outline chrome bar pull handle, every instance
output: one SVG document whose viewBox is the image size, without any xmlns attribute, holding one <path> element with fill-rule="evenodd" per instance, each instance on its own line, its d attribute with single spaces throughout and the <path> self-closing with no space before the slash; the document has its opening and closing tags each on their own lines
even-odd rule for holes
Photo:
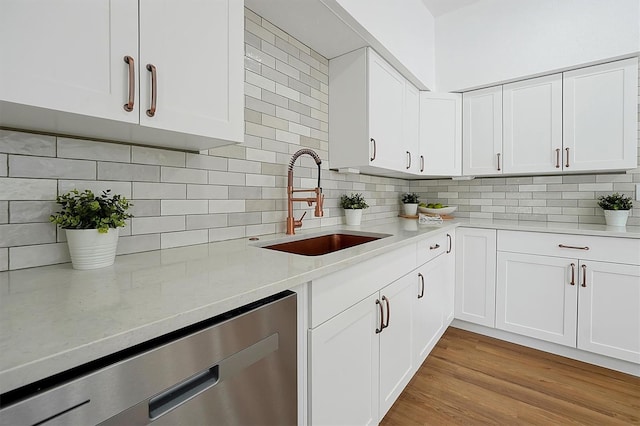
<svg viewBox="0 0 640 426">
<path fill-rule="evenodd" d="M 583 287 L 587 287 L 587 271 L 586 273 L 587 266 L 585 265 L 581 265 L 582 270 L 583 274 L 583 281 L 581 286 Z"/>
<path fill-rule="evenodd" d="M 424 172 L 424 157 L 422 154 L 420 157 L 420 172 Z"/>
<path fill-rule="evenodd" d="M 411 153 L 408 151 L 406 151 L 406 153 L 408 156 L 408 163 L 406 167 L 407 170 L 410 169 L 411 165 Z"/>
<path fill-rule="evenodd" d="M 571 268 L 571 278 L 570 285 L 574 286 L 575 284 L 575 263 L 572 263 L 570 264 Z"/>
<path fill-rule="evenodd" d="M 566 161 L 565 166 L 566 168 L 570 167 L 569 160 L 569 152 L 570 148 L 568 146 L 566 149 L 565 147 L 566 155 Z"/>
<path fill-rule="evenodd" d="M 420 278 L 421 288 L 420 294 L 416 297 L 419 299 L 423 297 L 424 297 L 424 289 L 425 287 L 424 276 L 422 273 L 418 273 L 418 277 Z"/>
<path fill-rule="evenodd" d="M 555 149 L 556 153 L 556 163 L 555 168 L 560 168 L 560 148 L 556 148 L 558 149 Z"/>
<path fill-rule="evenodd" d="M 135 62 L 133 57 L 128 55 L 124 57 L 124 61 L 128 66 L 128 102 L 123 106 L 125 111 L 129 112 L 133 111 L 134 107 L 135 93 Z"/>
<path fill-rule="evenodd" d="M 452 249 L 452 239 L 451 235 L 447 233 L 448 243 L 448 248 L 446 252 L 447 254 L 451 253 Z"/>
<path fill-rule="evenodd" d="M 382 332 L 385 327 L 384 324 L 384 314 L 382 305 L 380 301 L 381 300 L 376 299 L 376 305 L 378 305 L 380 313 L 380 327 L 378 328 L 376 328 L 375 333 L 378 334 Z"/>
<path fill-rule="evenodd" d="M 589 247 L 587 246 L 579 247 L 581 246 L 568 246 L 570 245 L 559 244 L 558 247 L 561 248 L 574 249 L 581 250 L 585 250 L 585 251 L 589 250 Z"/>
<path fill-rule="evenodd" d="M 156 112 L 157 96 L 157 71 L 156 67 L 152 64 L 147 64 L 146 69 L 151 72 L 151 104 L 150 108 L 146 112 L 147 116 L 154 117 Z"/>
<path fill-rule="evenodd" d="M 389 298 L 383 295 L 382 298 L 383 301 L 385 301 L 386 309 L 387 311 L 386 316 L 386 320 L 384 324 L 383 329 L 388 327 L 389 326 L 390 316 L 390 305 Z"/>
<path fill-rule="evenodd" d="M 501 171 L 501 165 L 500 160 L 501 154 L 499 153 L 497 153 L 497 170 L 500 171 Z"/>
<path fill-rule="evenodd" d="M 374 138 L 371 138 L 370 140 L 372 143 L 372 148 L 373 148 L 372 152 L 372 156 L 370 157 L 370 161 L 374 161 L 376 157 L 376 142 Z"/>
</svg>

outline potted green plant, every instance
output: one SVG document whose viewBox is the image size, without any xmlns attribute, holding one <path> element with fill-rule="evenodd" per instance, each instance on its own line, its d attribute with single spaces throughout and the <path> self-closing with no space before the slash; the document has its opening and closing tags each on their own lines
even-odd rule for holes
<svg viewBox="0 0 640 426">
<path fill-rule="evenodd" d="M 404 211 L 405 215 L 412 216 L 417 215 L 417 211 L 419 200 L 419 196 L 415 193 L 404 193 L 401 199 L 404 206 Z"/>
<path fill-rule="evenodd" d="M 82 192 L 76 189 L 57 197 L 56 202 L 61 206 L 61 210 L 50 217 L 50 221 L 56 224 L 65 230 L 73 267 L 80 270 L 93 269 L 109 266 L 114 263 L 119 231 L 119 227 L 125 226 L 125 220 L 133 216 L 126 212 L 131 205 L 127 199 L 119 195 L 111 195 L 109 190 L 104 191 L 99 197 L 89 190 Z"/>
<path fill-rule="evenodd" d="M 340 206 L 344 209 L 346 218 L 346 225 L 360 225 L 362 216 L 362 210 L 369 207 L 364 198 L 362 194 L 358 193 L 353 193 L 349 196 L 343 194 L 340 199 Z"/>
<path fill-rule="evenodd" d="M 606 224 L 610 226 L 625 226 L 629 215 L 629 211 L 632 207 L 632 199 L 627 196 L 617 193 L 605 196 L 600 196 L 598 199 L 598 205 L 604 210 L 605 220 Z"/>
</svg>

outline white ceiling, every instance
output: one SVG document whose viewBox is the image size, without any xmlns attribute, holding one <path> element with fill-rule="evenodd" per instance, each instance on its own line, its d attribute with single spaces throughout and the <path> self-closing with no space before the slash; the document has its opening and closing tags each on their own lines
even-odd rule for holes
<svg viewBox="0 0 640 426">
<path fill-rule="evenodd" d="M 458 9 L 460 9 L 483 0 L 422 0 L 433 16 L 436 17 Z"/>
</svg>

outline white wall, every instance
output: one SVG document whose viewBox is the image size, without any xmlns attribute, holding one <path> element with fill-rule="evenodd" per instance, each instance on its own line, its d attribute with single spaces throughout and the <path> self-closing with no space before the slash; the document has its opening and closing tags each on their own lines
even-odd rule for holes
<svg viewBox="0 0 640 426">
<path fill-rule="evenodd" d="M 578 66 L 640 52 L 640 0 L 486 0 L 436 18 L 436 87 L 438 91 L 458 91 Z"/>
<path fill-rule="evenodd" d="M 339 5 L 354 18 L 368 32 L 374 37 L 413 74 L 423 84 L 418 86 L 423 89 L 429 88 L 433 89 L 435 85 L 435 49 L 434 18 L 421 0 L 336 0 Z"/>
</svg>

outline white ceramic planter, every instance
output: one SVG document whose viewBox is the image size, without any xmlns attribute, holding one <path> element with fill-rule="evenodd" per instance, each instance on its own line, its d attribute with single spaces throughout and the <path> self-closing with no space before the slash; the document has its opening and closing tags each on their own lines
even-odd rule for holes
<svg viewBox="0 0 640 426">
<path fill-rule="evenodd" d="M 620 226 L 625 227 L 629 214 L 629 210 L 604 210 L 605 221 L 607 226 Z"/>
<path fill-rule="evenodd" d="M 417 203 L 415 204 L 403 204 L 404 208 L 404 214 L 406 215 L 413 216 L 417 215 L 418 204 Z"/>
<path fill-rule="evenodd" d="M 361 224 L 362 214 L 362 209 L 344 209 L 346 218 L 346 224 L 349 225 L 359 225 Z"/>
<path fill-rule="evenodd" d="M 119 233 L 119 228 L 110 228 L 107 233 L 100 233 L 95 229 L 65 229 L 71 258 L 74 269 L 83 270 L 95 269 L 109 266 L 114 263 Z"/>
</svg>

